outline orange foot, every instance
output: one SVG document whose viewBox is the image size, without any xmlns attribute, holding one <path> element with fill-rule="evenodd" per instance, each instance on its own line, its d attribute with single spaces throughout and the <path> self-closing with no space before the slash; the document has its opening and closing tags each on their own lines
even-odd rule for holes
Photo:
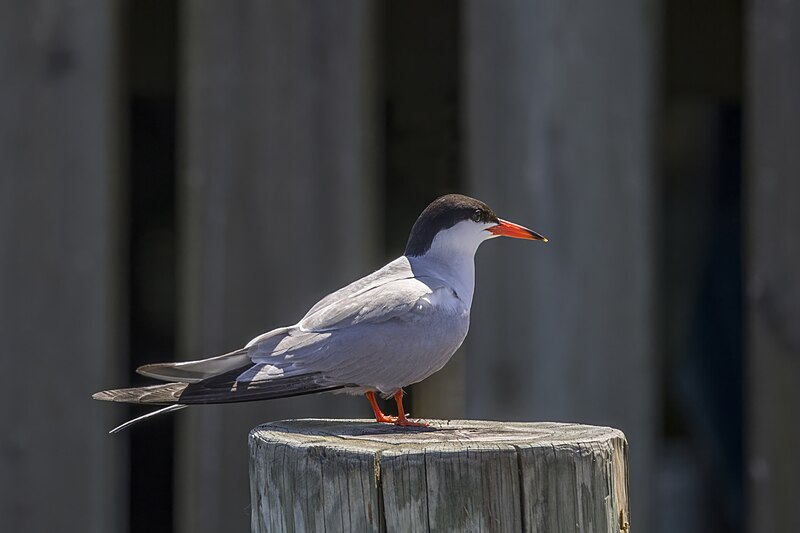
<svg viewBox="0 0 800 533">
<path fill-rule="evenodd" d="M 404 393 L 401 388 L 394 396 L 395 401 L 397 405 L 398 415 L 399 415 L 394 423 L 398 426 L 409 427 L 428 427 L 428 424 L 423 422 L 415 422 L 408 419 L 406 417 L 405 411 L 403 407 L 403 401 L 402 401 Z"/>
<path fill-rule="evenodd" d="M 377 422 L 382 423 L 396 423 L 399 417 L 396 417 L 384 414 L 380 409 L 376 401 L 374 391 L 370 391 L 365 394 L 370 403 L 374 413 Z"/>
<path fill-rule="evenodd" d="M 386 423 L 393 423 L 391 424 L 397 423 L 398 419 L 398 417 L 381 413 L 377 414 L 376 415 L 376 420 L 377 422 Z"/>
<path fill-rule="evenodd" d="M 416 422 L 408 419 L 404 416 L 400 417 L 396 417 L 396 419 L 394 422 L 395 425 L 405 427 L 429 427 L 429 424 L 422 422 Z"/>
<path fill-rule="evenodd" d="M 373 410 L 376 421 L 380 423 L 391 423 L 403 427 L 428 427 L 427 423 L 411 421 L 407 418 L 403 407 L 402 400 L 404 392 L 400 389 L 394 396 L 398 409 L 399 416 L 393 416 L 384 414 L 380 409 L 378 405 L 373 390 L 365 394 Z"/>
</svg>

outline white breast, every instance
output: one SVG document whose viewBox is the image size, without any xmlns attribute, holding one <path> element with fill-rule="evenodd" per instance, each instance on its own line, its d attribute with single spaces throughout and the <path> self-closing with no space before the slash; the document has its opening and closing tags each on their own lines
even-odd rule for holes
<svg viewBox="0 0 800 533">
<path fill-rule="evenodd" d="M 419 299 L 414 309 L 414 312 L 423 314 L 428 313 L 438 313 L 460 315 L 469 314 L 469 309 L 465 303 L 457 295 L 454 290 L 447 288 L 441 288 Z"/>
</svg>

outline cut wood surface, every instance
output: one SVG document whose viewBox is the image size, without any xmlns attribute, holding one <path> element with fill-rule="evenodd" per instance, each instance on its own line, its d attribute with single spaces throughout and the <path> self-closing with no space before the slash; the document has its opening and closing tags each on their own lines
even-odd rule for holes
<svg viewBox="0 0 800 533">
<path fill-rule="evenodd" d="M 627 443 L 622 432 L 613 428 L 561 423 L 514 423 L 483 421 L 430 421 L 430 428 L 403 428 L 362 420 L 335 420 L 306 419 L 274 422 L 257 427 L 250 434 L 250 465 L 253 532 L 298 531 L 441 531 L 628 532 L 629 526 Z"/>
</svg>

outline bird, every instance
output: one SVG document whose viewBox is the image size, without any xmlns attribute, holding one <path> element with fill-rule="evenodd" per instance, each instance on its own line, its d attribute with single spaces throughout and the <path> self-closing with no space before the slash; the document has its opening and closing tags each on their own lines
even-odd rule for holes
<svg viewBox="0 0 800 533">
<path fill-rule="evenodd" d="M 167 382 L 148 386 L 106 390 L 93 394 L 95 400 L 166 406 L 111 429 L 111 434 L 150 417 L 194 405 L 264 400 L 327 392 L 364 395 L 372 408 L 376 422 L 407 426 L 428 425 L 408 418 L 403 407 L 404 387 L 420 382 L 442 368 L 461 345 L 468 332 L 475 282 L 475 253 L 482 242 L 499 236 L 548 242 L 546 237 L 525 227 L 499 218 L 485 202 L 460 194 L 446 194 L 428 205 L 413 224 L 403 255 L 370 274 L 322 298 L 294 325 L 279 327 L 255 337 L 243 347 L 232 352 L 200 360 L 147 364 L 136 369 L 142 375 Z M 375 395 L 396 401 L 397 416 L 382 413 Z"/>
</svg>

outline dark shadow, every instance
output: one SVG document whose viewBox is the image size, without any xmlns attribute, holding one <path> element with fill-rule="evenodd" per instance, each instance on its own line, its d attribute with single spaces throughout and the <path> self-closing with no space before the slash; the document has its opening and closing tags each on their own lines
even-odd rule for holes
<svg viewBox="0 0 800 533">
<path fill-rule="evenodd" d="M 434 433 L 448 430 L 446 428 L 399 426 L 387 423 L 383 423 L 367 420 L 349 420 L 345 419 L 339 420 L 323 419 L 299 419 L 273 422 L 260 426 L 255 429 L 263 429 L 282 433 L 315 436 L 335 436 L 354 437 L 376 435 L 393 435 L 405 433 Z"/>
<path fill-rule="evenodd" d="M 123 61 L 122 89 L 127 109 L 127 128 L 128 226 L 130 247 L 128 251 L 128 327 L 130 360 L 127 365 L 132 385 L 150 384 L 133 372 L 137 366 L 161 360 L 174 360 L 176 325 L 176 158 L 177 1 L 172 0 L 128 0 L 122 5 Z M 137 428 L 123 435 L 130 440 L 129 511 L 131 533 L 165 533 L 173 530 L 174 470 L 174 416 L 154 418 L 145 428 Z M 144 406 L 130 406 L 129 415 L 132 419 L 152 409 Z"/>
</svg>

